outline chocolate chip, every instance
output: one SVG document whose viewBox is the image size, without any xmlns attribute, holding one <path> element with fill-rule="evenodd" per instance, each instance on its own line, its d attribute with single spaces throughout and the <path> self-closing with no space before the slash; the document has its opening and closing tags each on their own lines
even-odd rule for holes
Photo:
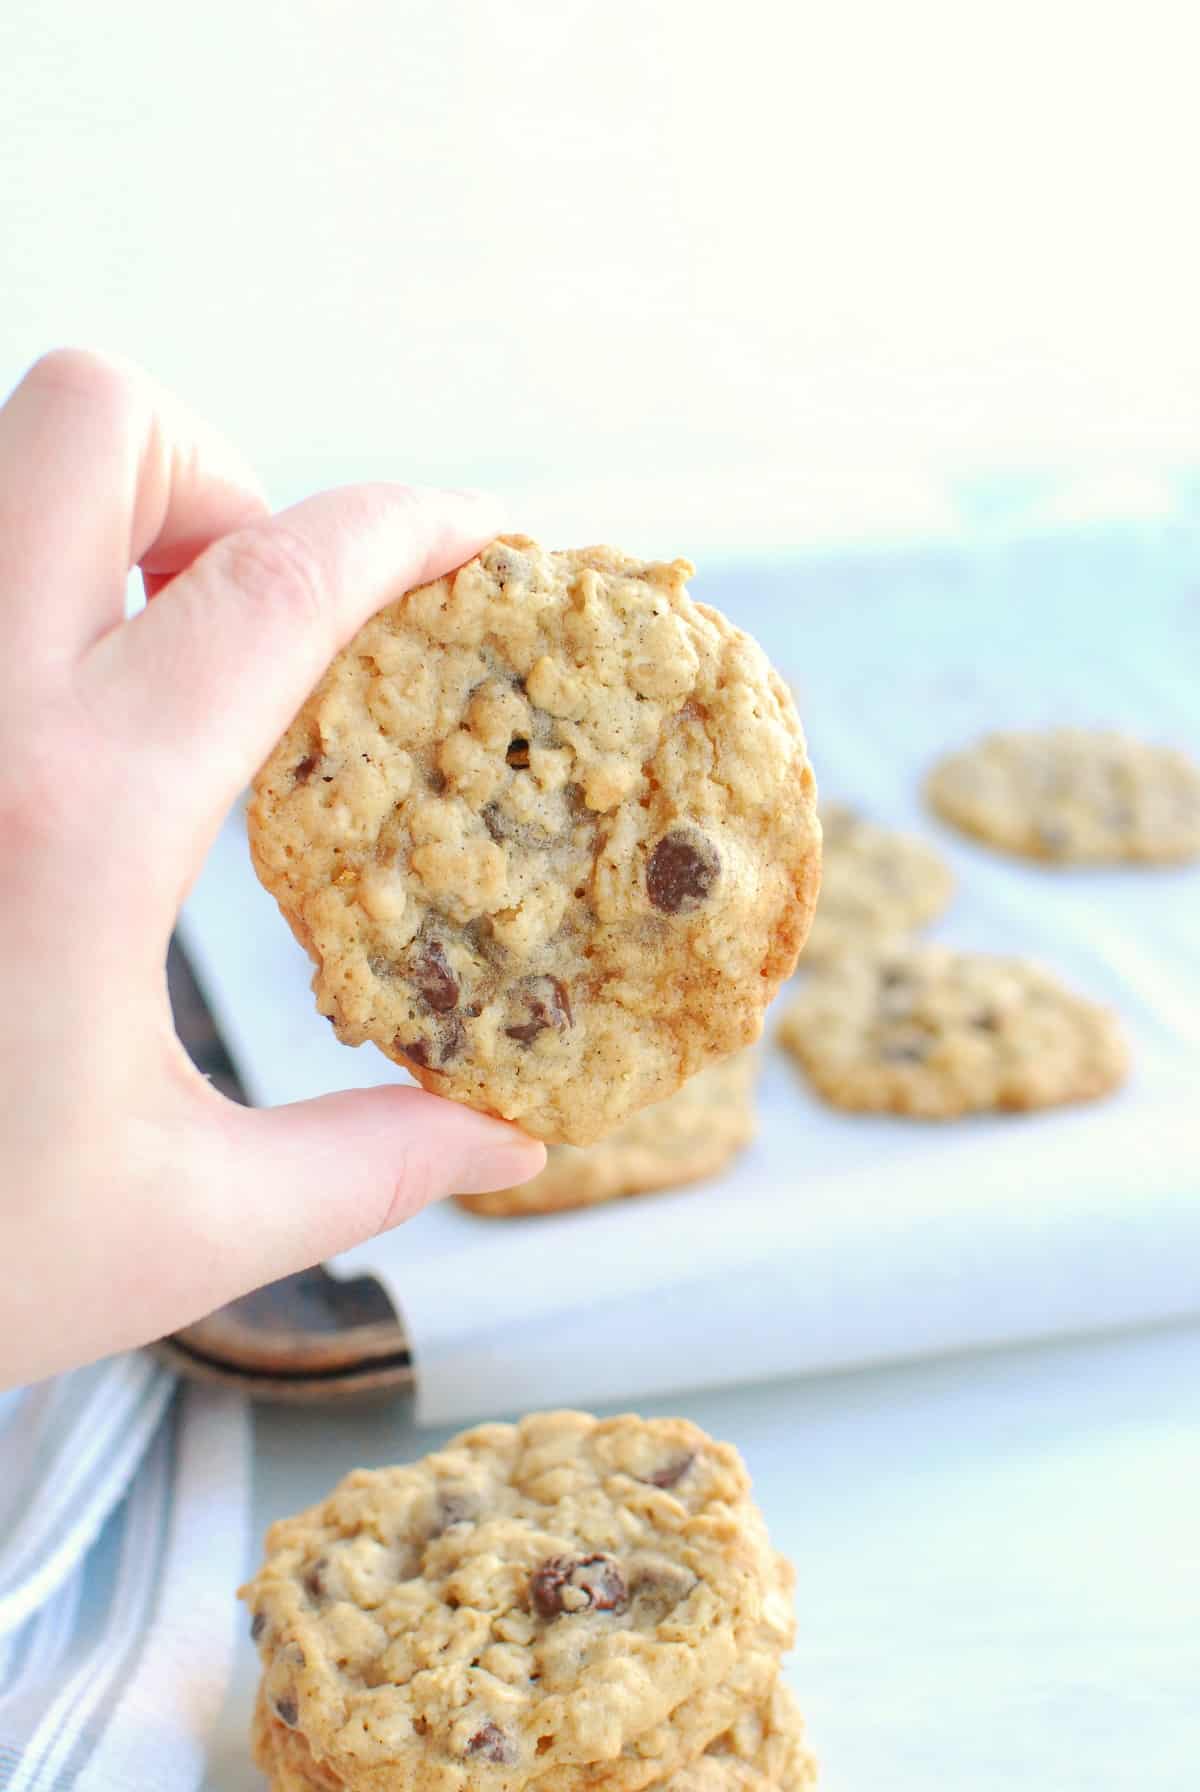
<svg viewBox="0 0 1200 1792">
<path fill-rule="evenodd" d="M 295 1727 L 298 1717 L 298 1707 L 294 1697 L 284 1696 L 273 1701 L 273 1708 L 278 1718 L 289 1727 Z"/>
<path fill-rule="evenodd" d="M 613 1557 L 602 1552 L 583 1557 L 555 1556 L 543 1562 L 531 1578 L 530 1591 L 533 1606 L 540 1615 L 547 1619 L 584 1610 L 623 1611 L 629 1603 L 628 1590 L 619 1566 Z"/>
<path fill-rule="evenodd" d="M 320 1601 L 326 1597 L 326 1589 L 324 1581 L 324 1573 L 328 1566 L 328 1560 L 322 1556 L 307 1572 L 303 1578 L 304 1589 L 313 1600 Z"/>
<path fill-rule="evenodd" d="M 898 988 L 909 982 L 909 974 L 904 970 L 898 967 L 891 966 L 882 968 L 879 973 L 878 980 L 881 988 L 886 989 Z"/>
<path fill-rule="evenodd" d="M 669 1462 L 649 1475 L 640 1477 L 643 1482 L 665 1490 L 675 1487 L 690 1468 L 695 1459 L 694 1452 L 690 1452 Z"/>
<path fill-rule="evenodd" d="M 920 1041 L 894 1041 L 881 1045 L 879 1052 L 880 1059 L 887 1062 L 920 1062 L 927 1056 L 928 1046 Z"/>
<path fill-rule="evenodd" d="M 437 795 L 443 795 L 447 788 L 447 779 L 444 773 L 437 768 L 429 772 L 427 781 L 430 789 Z"/>
<path fill-rule="evenodd" d="M 318 763 L 317 755 L 309 755 L 302 759 L 293 769 L 293 779 L 296 784 L 306 784 L 311 777 Z"/>
<path fill-rule="evenodd" d="M 527 769 L 530 762 L 530 745 L 529 740 L 521 737 L 513 737 L 506 752 L 506 762 L 512 769 Z"/>
<path fill-rule="evenodd" d="M 473 1522 L 479 1517 L 479 1503 L 476 1495 L 471 1490 L 441 1490 L 438 1497 L 437 1512 L 437 1528 L 432 1534 L 437 1537 L 453 1525 Z"/>
<path fill-rule="evenodd" d="M 659 841 L 649 859 L 646 877 L 647 894 L 652 905 L 662 912 L 670 914 L 687 913 L 700 906 L 711 894 L 721 869 L 720 856 L 712 842 L 696 830 L 673 830 Z"/>
<path fill-rule="evenodd" d="M 548 976 L 530 978 L 516 993 L 530 1016 L 529 1021 L 505 1028 L 506 1036 L 524 1045 L 530 1045 L 545 1030 L 552 1028 L 562 1034 L 574 1024 L 568 989 L 559 979 Z"/>
<path fill-rule="evenodd" d="M 438 1013 L 447 1013 L 457 1005 L 460 991 L 458 980 L 448 960 L 443 946 L 435 939 L 426 943 L 410 961 L 408 973 L 411 980 L 417 987 L 429 1008 Z"/>
<path fill-rule="evenodd" d="M 393 1037 L 393 1050 L 420 1068 L 437 1071 L 438 1067 L 446 1064 L 460 1053 L 465 1042 L 465 1029 L 457 1016 L 450 1016 L 432 1038 L 420 1037 L 408 1041 L 398 1034 Z"/>
<path fill-rule="evenodd" d="M 685 1598 L 693 1591 L 697 1583 L 695 1576 L 678 1565 L 664 1562 L 640 1569 L 634 1577 L 631 1589 L 631 1597 L 635 1605 L 635 1618 L 641 1625 L 659 1623 Z"/>
<path fill-rule="evenodd" d="M 466 1753 L 497 1764 L 511 1765 L 517 1760 L 517 1749 L 514 1739 L 493 1722 L 488 1721 L 471 1737 L 466 1746 Z"/>
<path fill-rule="evenodd" d="M 260 1640 L 267 1626 L 267 1619 L 265 1614 L 257 1611 L 253 1616 L 250 1627 L 250 1635 L 252 1640 L 256 1642 Z"/>
<path fill-rule="evenodd" d="M 978 1029 L 988 1031 L 996 1031 L 999 1026 L 999 1016 L 996 1010 L 984 1008 L 971 1015 L 971 1025 Z"/>
</svg>

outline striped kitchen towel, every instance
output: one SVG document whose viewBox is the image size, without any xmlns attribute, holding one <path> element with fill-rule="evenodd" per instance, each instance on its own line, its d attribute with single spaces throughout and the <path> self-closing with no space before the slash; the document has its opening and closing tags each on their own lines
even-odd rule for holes
<svg viewBox="0 0 1200 1792">
<path fill-rule="evenodd" d="M 235 1615 L 232 1593 L 244 1569 L 249 1513 L 249 1420 L 245 1402 L 224 1390 L 179 1386 L 171 1372 L 145 1354 L 129 1354 L 0 1398 L 0 1789 L 17 1792 L 190 1792 L 203 1777 L 206 1740 L 223 1701 L 233 1654 Z"/>
</svg>

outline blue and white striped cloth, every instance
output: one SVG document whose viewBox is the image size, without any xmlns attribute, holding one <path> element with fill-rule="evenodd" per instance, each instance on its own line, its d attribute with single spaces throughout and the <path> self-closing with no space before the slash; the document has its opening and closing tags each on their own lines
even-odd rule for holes
<svg viewBox="0 0 1200 1792">
<path fill-rule="evenodd" d="M 245 1401 L 223 1390 L 181 1386 L 170 1371 L 145 1354 L 130 1354 L 0 1397 L 0 1789 L 16 1792 L 192 1792 L 204 1774 L 206 1741 L 223 1702 L 233 1655 L 236 1615 L 232 1593 L 245 1565 L 249 1506 L 249 1421 Z"/>
</svg>

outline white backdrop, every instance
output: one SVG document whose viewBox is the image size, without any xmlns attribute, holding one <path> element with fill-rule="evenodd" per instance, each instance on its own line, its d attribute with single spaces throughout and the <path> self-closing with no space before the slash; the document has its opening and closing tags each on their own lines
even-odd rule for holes
<svg viewBox="0 0 1200 1792">
<path fill-rule="evenodd" d="M 649 552 L 947 530 L 1016 506 L 1021 516 L 1159 511 L 1197 498 L 1185 470 L 1200 466 L 1200 260 L 1194 239 L 1195 15 L 1187 0 L 1012 0 L 1002 7 L 951 0 L 738 0 L 210 0 L 196 8 L 139 0 L 5 0 L 0 10 L 0 385 L 48 344 L 79 339 L 133 354 L 222 423 L 260 466 L 277 497 L 365 474 L 499 484 L 519 521 L 559 542 L 608 537 Z"/>
</svg>

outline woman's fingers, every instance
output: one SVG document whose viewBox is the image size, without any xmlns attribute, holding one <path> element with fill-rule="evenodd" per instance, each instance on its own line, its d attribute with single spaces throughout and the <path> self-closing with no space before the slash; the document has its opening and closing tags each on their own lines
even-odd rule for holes
<svg viewBox="0 0 1200 1792">
<path fill-rule="evenodd" d="M 142 1128 L 140 1155 L 107 1174 L 84 1201 L 76 1183 L 55 1188 L 50 1202 L 17 1214 L 10 1235 L 23 1269 L 0 1313 L 0 1381 L 33 1380 L 85 1360 L 140 1345 L 181 1328 L 246 1292 L 311 1265 L 407 1219 L 440 1195 L 505 1187 L 535 1174 L 544 1162 L 544 1148 L 510 1126 L 418 1090 L 394 1087 L 336 1095 L 275 1110 L 236 1109 L 205 1090 L 199 1102 L 190 1076 L 176 1108 Z"/>
<path fill-rule="evenodd" d="M 228 443 L 137 368 L 83 350 L 55 351 L 36 362 L 0 411 L 0 462 L 6 469 L 0 492 L 0 578 L 6 639 L 29 667 L 67 665 L 123 619 L 127 573 L 144 561 L 153 586 L 180 569 L 216 539 L 266 511 L 266 502 L 252 475 Z"/>
<path fill-rule="evenodd" d="M 95 646 L 86 666 L 90 698 L 120 716 L 127 738 L 171 767 L 180 819 L 204 837 L 258 767 L 334 656 L 371 614 L 409 589 L 459 565 L 493 537 L 500 520 L 495 502 L 479 494 L 373 484 L 322 494 L 268 519 L 254 522 L 208 547 L 139 617 Z"/>
</svg>

